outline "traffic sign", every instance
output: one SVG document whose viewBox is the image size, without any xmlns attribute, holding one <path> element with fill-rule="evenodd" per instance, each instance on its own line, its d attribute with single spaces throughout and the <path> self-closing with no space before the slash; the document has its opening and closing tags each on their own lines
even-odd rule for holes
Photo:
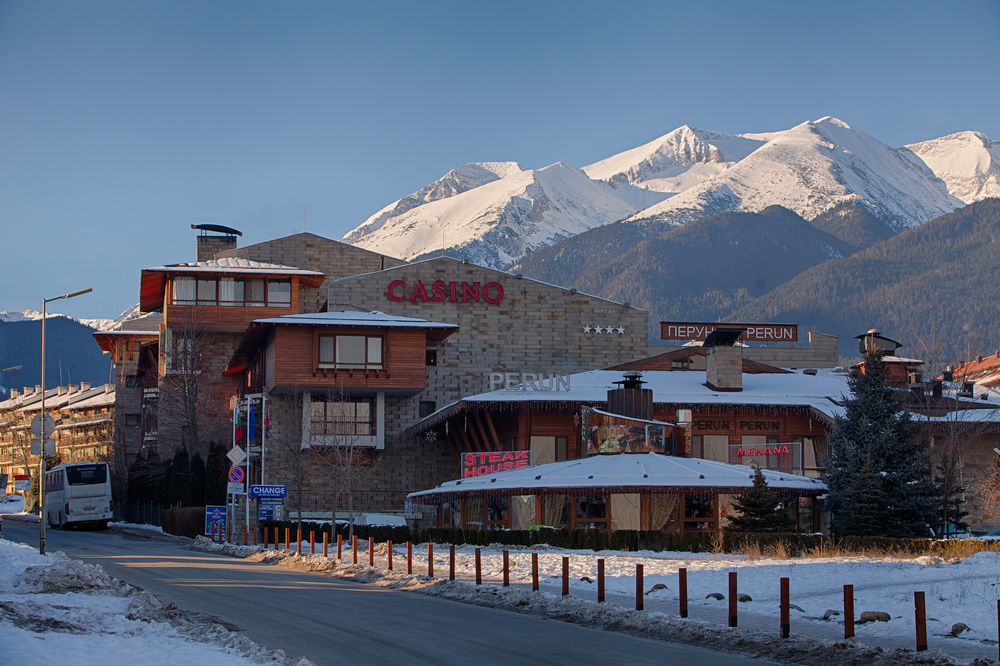
<svg viewBox="0 0 1000 666">
<path fill-rule="evenodd" d="M 234 466 L 229 469 L 228 475 L 228 480 L 233 483 L 238 483 L 242 485 L 244 478 L 244 470 L 240 467 Z"/>
<path fill-rule="evenodd" d="M 227 485 L 227 493 L 235 495 L 244 495 L 245 493 L 244 484 L 241 482 L 234 482 L 230 481 Z"/>
<path fill-rule="evenodd" d="M 226 521 L 226 506 L 210 505 L 205 507 L 205 535 L 212 535 L 213 524 L 217 532 L 221 534 L 225 531 Z"/>
<path fill-rule="evenodd" d="M 41 432 L 42 416 L 39 414 L 33 417 L 31 421 L 31 432 L 36 437 L 41 437 Z M 55 422 L 52 416 L 46 413 L 44 421 L 46 433 L 51 434 L 54 430 L 55 426 Z"/>
<path fill-rule="evenodd" d="M 226 455 L 233 465 L 238 465 L 246 459 L 246 454 L 240 446 L 234 445 L 233 447 Z"/>
<path fill-rule="evenodd" d="M 263 498 L 284 498 L 287 494 L 287 487 L 284 485 L 251 485 L 248 494 L 250 497 Z"/>
<path fill-rule="evenodd" d="M 45 442 L 44 451 L 45 455 L 56 455 L 56 444 L 54 439 L 46 438 Z M 41 451 L 39 440 L 37 437 L 32 437 L 30 441 L 30 455 L 35 456 L 40 455 Z"/>
<path fill-rule="evenodd" d="M 26 491 L 30 489 L 30 475 L 26 474 L 14 474 L 14 487 L 15 491 Z"/>
</svg>

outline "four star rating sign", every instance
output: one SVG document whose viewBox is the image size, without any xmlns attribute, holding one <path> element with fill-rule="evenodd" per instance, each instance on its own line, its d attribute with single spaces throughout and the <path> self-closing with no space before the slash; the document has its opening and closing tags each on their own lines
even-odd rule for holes
<svg viewBox="0 0 1000 666">
<path fill-rule="evenodd" d="M 624 327 L 620 325 L 616 327 L 611 325 L 607 326 L 593 326 L 588 324 L 583 327 L 583 334 L 613 334 L 624 335 L 626 331 Z"/>
</svg>

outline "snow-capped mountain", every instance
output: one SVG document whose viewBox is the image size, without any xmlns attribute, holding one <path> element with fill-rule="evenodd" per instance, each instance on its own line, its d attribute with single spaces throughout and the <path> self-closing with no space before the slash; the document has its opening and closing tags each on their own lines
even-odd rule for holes
<svg viewBox="0 0 1000 666">
<path fill-rule="evenodd" d="M 538 170 L 509 170 L 507 174 L 473 188 L 452 193 L 439 185 L 461 171 L 470 171 L 484 164 L 472 164 L 451 173 L 443 179 L 388 207 L 345 236 L 345 240 L 362 247 L 405 259 L 412 259 L 446 248 L 452 249 L 465 258 L 489 266 L 504 266 L 531 250 L 633 214 L 639 209 L 605 184 L 591 179 L 582 171 L 566 163 L 557 163 Z M 443 195 L 421 204 L 410 206 L 417 199 L 430 196 L 431 191 Z M 406 209 L 394 214 L 385 214 L 396 207 Z"/>
<path fill-rule="evenodd" d="M 47 315 L 50 319 L 54 317 L 62 317 L 72 320 L 99 331 L 108 331 L 116 329 L 124 321 L 135 317 L 139 315 L 138 304 L 125 311 L 115 319 L 101 318 L 74 318 L 63 314 L 48 312 Z M 36 321 L 42 319 L 42 312 L 30 309 L 19 312 L 9 311 L 0 311 L 0 322 Z"/>
<path fill-rule="evenodd" d="M 780 205 L 810 220 L 846 204 L 862 208 L 896 231 L 910 228 L 973 201 L 1000 194 L 999 144 L 977 132 L 966 132 L 895 149 L 833 117 L 825 117 L 778 132 L 726 134 L 683 126 L 654 140 L 579 169 L 562 162 L 534 171 L 512 162 L 474 163 L 453 171 L 428 186 L 385 207 L 344 237 L 344 241 L 408 260 L 442 251 L 501 269 L 528 252 L 593 228 L 622 220 L 635 224 L 678 225 L 724 212 L 759 212 L 772 205 Z"/>
<path fill-rule="evenodd" d="M 943 181 L 951 194 L 967 204 L 989 197 L 1000 197 L 1000 143 L 979 132 L 965 131 L 935 139 L 905 146 Z"/>
</svg>

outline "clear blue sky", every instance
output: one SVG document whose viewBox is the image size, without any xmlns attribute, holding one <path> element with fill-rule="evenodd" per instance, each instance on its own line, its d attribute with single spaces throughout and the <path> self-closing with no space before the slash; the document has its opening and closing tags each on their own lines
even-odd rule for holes
<svg viewBox="0 0 1000 666">
<path fill-rule="evenodd" d="M 75 316 L 114 316 L 137 301 L 141 267 L 194 260 L 194 223 L 217 223 L 242 229 L 244 245 L 304 229 L 336 239 L 385 204 L 472 160 L 512 160 L 534 168 L 562 160 L 581 166 L 650 140 L 682 124 L 728 132 L 776 130 L 831 114 L 894 146 L 973 128 L 1000 140 L 1000 3 L 995 0 L 942 2 L 499 2 L 436 2 L 72 1 L 0 0 L 0 310 L 40 309 L 40 299 L 90 285 L 96 291 L 55 308 Z"/>
</svg>

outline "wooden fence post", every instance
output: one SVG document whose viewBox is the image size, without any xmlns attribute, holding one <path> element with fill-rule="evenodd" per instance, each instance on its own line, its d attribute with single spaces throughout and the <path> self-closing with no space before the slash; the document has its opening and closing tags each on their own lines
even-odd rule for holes
<svg viewBox="0 0 1000 666">
<path fill-rule="evenodd" d="M 449 580 L 454 581 L 456 576 L 455 561 L 455 548 L 454 544 L 449 546 Z"/>
<path fill-rule="evenodd" d="M 276 525 L 273 529 L 274 541 L 274 546 L 276 551 L 280 549 L 279 546 L 279 529 Z"/>
<path fill-rule="evenodd" d="M 285 546 L 284 546 L 286 551 L 290 549 L 290 528 L 286 526 L 285 531 Z"/>
<path fill-rule="evenodd" d="M 678 569 L 679 587 L 679 614 L 681 618 L 688 618 L 688 597 L 687 574 L 687 569 L 682 567 Z"/>
<path fill-rule="evenodd" d="M 602 604 L 605 600 L 605 560 L 601 558 L 597 560 L 597 601 Z"/>
<path fill-rule="evenodd" d="M 310 554 L 315 554 L 315 537 L 314 530 L 310 530 L 309 534 L 310 540 Z"/>
<path fill-rule="evenodd" d="M 844 637 L 845 639 L 854 637 L 854 608 L 853 585 L 843 585 L 843 603 L 844 625 Z"/>
<path fill-rule="evenodd" d="M 266 527 L 262 527 L 264 551 L 269 549 L 268 536 L 268 531 Z"/>
<path fill-rule="evenodd" d="M 503 563 L 503 587 L 509 587 L 509 551 L 503 549 L 502 553 Z"/>
<path fill-rule="evenodd" d="M 642 564 L 636 564 L 636 610 L 639 611 L 643 610 L 643 596 L 643 578 L 644 568 Z"/>
<path fill-rule="evenodd" d="M 301 555 L 302 549 L 302 532 L 301 528 L 297 528 L 296 535 L 297 533 L 297 553 Z"/>
<path fill-rule="evenodd" d="M 370 536 L 368 539 L 368 543 L 369 565 L 370 567 L 374 567 L 374 538 Z"/>
<path fill-rule="evenodd" d="M 780 580 L 780 627 L 781 637 L 785 639 L 789 638 L 790 633 L 789 584 L 789 578 L 783 576 Z"/>
<path fill-rule="evenodd" d="M 923 591 L 914 591 L 915 620 L 916 640 L 916 651 L 927 651 L 927 646 L 926 619 L 925 596 Z"/>
<path fill-rule="evenodd" d="M 539 591 L 538 559 L 538 553 L 532 553 L 531 563 L 532 575 L 532 591 Z"/>
<path fill-rule="evenodd" d="M 254 546 L 258 546 L 258 529 L 256 526 L 253 532 L 253 542 Z"/>
<path fill-rule="evenodd" d="M 563 556 L 562 561 L 562 596 L 566 596 L 569 595 L 569 556 Z"/>
<path fill-rule="evenodd" d="M 336 534 L 337 555 L 336 558 L 338 561 L 342 560 L 342 534 Z"/>
<path fill-rule="evenodd" d="M 328 544 L 329 534 L 324 530 L 322 534 L 323 540 L 322 538 L 323 544 L 322 542 L 323 550 L 323 557 L 326 558 L 328 557 Z"/>
<path fill-rule="evenodd" d="M 428 543 L 427 553 L 428 567 L 428 577 L 434 578 L 433 557 L 433 543 Z"/>
<path fill-rule="evenodd" d="M 357 541 L 357 535 L 352 535 L 351 540 L 352 538 L 352 564 L 358 564 Z"/>
<path fill-rule="evenodd" d="M 412 542 L 407 540 L 407 574 L 413 574 L 412 567 Z"/>
<path fill-rule="evenodd" d="M 729 572 L 729 627 L 738 627 L 737 614 L 737 572 Z"/>
<path fill-rule="evenodd" d="M 481 549 L 477 547 L 475 550 L 475 565 L 476 585 L 481 585 L 482 583 L 481 553 Z"/>
<path fill-rule="evenodd" d="M 387 569 L 392 572 L 393 569 L 393 548 L 392 541 L 388 539 L 387 544 Z"/>
<path fill-rule="evenodd" d="M 227 523 L 226 534 L 226 542 L 228 543 L 232 543 L 232 527 L 231 525 Z"/>
</svg>

